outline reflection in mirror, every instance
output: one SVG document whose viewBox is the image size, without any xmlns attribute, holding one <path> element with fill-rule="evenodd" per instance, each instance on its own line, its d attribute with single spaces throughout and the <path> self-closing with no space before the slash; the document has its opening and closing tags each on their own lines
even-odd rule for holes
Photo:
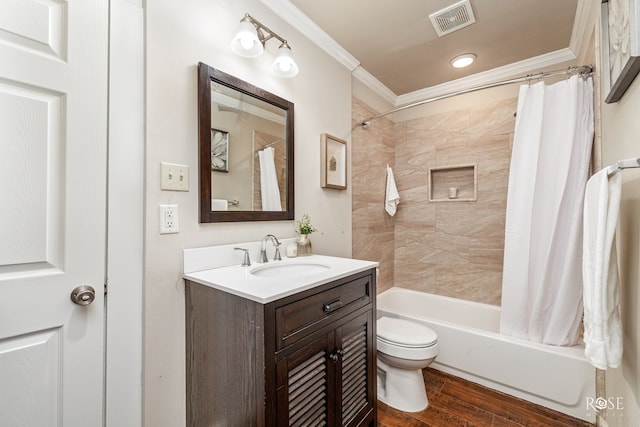
<svg viewBox="0 0 640 427">
<path fill-rule="evenodd" d="M 201 63 L 198 69 L 199 85 L 198 89 L 200 156 L 200 222 L 244 221 L 293 219 L 293 104 L 270 93 Z"/>
</svg>

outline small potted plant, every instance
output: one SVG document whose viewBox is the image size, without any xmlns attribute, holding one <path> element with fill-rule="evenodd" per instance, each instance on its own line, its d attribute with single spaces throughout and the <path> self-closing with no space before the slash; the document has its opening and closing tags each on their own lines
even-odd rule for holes
<svg viewBox="0 0 640 427">
<path fill-rule="evenodd" d="M 311 241 L 309 235 L 314 232 L 318 231 L 311 223 L 309 214 L 304 214 L 300 220 L 295 223 L 297 224 L 296 233 L 299 235 L 296 241 L 297 247 L 297 256 L 306 256 L 312 254 L 312 248 Z"/>
</svg>

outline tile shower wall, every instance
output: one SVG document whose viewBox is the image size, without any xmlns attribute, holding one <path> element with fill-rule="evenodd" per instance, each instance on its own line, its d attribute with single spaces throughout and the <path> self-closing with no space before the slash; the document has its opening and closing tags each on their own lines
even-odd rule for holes
<svg viewBox="0 0 640 427">
<path fill-rule="evenodd" d="M 433 114 L 399 123 L 373 121 L 368 130 L 353 129 L 353 214 L 354 256 L 375 259 L 381 263 L 381 289 L 397 286 L 496 305 L 500 305 L 507 187 L 517 99 L 513 98 L 477 107 L 462 108 L 451 112 Z M 473 202 L 428 202 L 428 168 L 477 163 L 478 179 L 478 200 Z M 384 214 L 382 201 L 384 192 L 384 165 L 392 159 L 401 202 L 393 220 Z M 354 99 L 353 117 L 355 121 L 371 113 L 364 104 Z M 392 285 L 384 268 L 388 268 L 390 249 L 388 244 L 391 233 L 393 242 Z"/>
<path fill-rule="evenodd" d="M 394 266 L 394 219 L 385 213 L 383 201 L 386 181 L 386 165 L 394 165 L 395 125 L 391 120 L 384 118 L 373 121 L 365 131 L 359 124 L 363 120 L 378 113 L 369 108 L 357 98 L 353 98 L 352 109 L 352 148 L 351 152 L 352 196 L 352 254 L 354 258 L 365 259 L 379 262 L 379 273 L 376 290 L 380 292 L 393 286 Z"/>
</svg>

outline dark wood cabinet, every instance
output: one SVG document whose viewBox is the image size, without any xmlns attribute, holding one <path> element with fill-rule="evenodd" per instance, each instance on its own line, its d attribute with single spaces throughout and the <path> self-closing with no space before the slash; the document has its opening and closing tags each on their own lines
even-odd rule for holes
<svg viewBox="0 0 640 427">
<path fill-rule="evenodd" d="M 373 418 L 373 401 L 370 388 L 373 384 L 369 376 L 368 367 L 374 362 L 368 358 L 367 344 L 372 322 L 372 312 L 365 312 L 356 316 L 351 316 L 330 332 L 310 342 L 305 342 L 301 348 L 277 361 L 277 383 L 278 425 L 305 426 L 317 425 L 344 426 L 370 425 Z M 363 420 L 370 421 L 363 424 Z"/>
<path fill-rule="evenodd" d="M 256 302 L 188 280 L 186 285 L 187 373 L 187 426 L 225 425 L 231 426 L 376 426 L 375 309 L 375 269 L 371 269 L 265 304 Z"/>
</svg>

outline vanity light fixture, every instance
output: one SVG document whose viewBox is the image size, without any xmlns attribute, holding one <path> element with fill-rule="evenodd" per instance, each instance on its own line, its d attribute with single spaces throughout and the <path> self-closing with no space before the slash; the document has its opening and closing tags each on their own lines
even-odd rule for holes
<svg viewBox="0 0 640 427">
<path fill-rule="evenodd" d="M 474 62 L 477 57 L 475 54 L 471 53 L 466 53 L 468 54 L 464 54 L 454 57 L 450 62 L 450 64 L 455 68 L 462 68 L 466 67 L 470 65 Z"/>
<path fill-rule="evenodd" d="M 258 57 L 264 52 L 264 34 L 260 38 L 258 31 L 260 31 L 259 27 L 254 26 L 253 22 L 248 14 L 245 14 L 245 16 L 240 22 L 237 33 L 231 43 L 231 49 L 237 54 L 244 57 Z"/>
<path fill-rule="evenodd" d="M 264 51 L 265 42 L 273 38 L 279 40 L 281 44 L 276 57 L 271 69 L 276 76 L 283 77 L 293 77 L 298 74 L 299 69 L 292 56 L 291 49 L 286 40 L 252 17 L 246 12 L 239 25 L 238 31 L 231 43 L 231 49 L 237 54 L 244 57 L 259 57 Z"/>
</svg>

